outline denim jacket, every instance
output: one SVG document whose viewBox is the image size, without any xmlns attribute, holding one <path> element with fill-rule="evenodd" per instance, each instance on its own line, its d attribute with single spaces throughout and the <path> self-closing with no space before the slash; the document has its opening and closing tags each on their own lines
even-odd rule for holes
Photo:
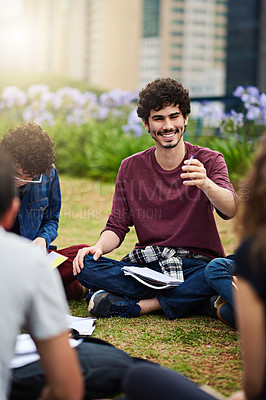
<svg viewBox="0 0 266 400">
<path fill-rule="evenodd" d="M 21 236 L 25 237 L 33 241 L 37 237 L 43 237 L 46 241 L 48 249 L 51 242 L 57 237 L 58 233 L 57 234 L 61 204 L 61 193 L 58 175 L 56 168 L 53 165 L 50 175 L 43 175 L 41 183 L 28 183 L 25 188 L 25 192 L 21 201 L 20 209 L 18 215 Z M 33 179 L 40 179 L 39 174 Z"/>
</svg>

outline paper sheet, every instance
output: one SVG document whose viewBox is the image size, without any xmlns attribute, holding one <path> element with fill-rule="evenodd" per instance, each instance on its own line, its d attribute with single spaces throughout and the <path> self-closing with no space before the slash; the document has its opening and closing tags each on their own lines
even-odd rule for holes
<svg viewBox="0 0 266 400">
<path fill-rule="evenodd" d="M 86 335 L 88 336 L 92 334 L 95 329 L 95 326 L 96 318 L 90 317 L 84 317 L 86 318 L 71 316 L 72 315 L 67 315 L 67 323 L 69 328 L 72 328 L 77 330 L 78 331 L 80 335 Z"/>
<path fill-rule="evenodd" d="M 15 350 L 15 354 L 9 365 L 10 369 L 21 367 L 28 364 L 36 361 L 40 359 L 37 349 L 34 342 L 29 334 L 21 334 L 17 336 Z M 69 339 L 70 345 L 72 347 L 77 347 L 82 341 L 82 339 L 80 340 Z"/>
<path fill-rule="evenodd" d="M 169 276 L 153 270 L 149 268 L 145 267 L 124 266 L 122 269 L 125 275 L 129 275 L 133 277 L 145 285 L 157 289 L 161 289 L 170 288 L 174 286 L 178 286 L 182 281 L 177 280 Z"/>
<path fill-rule="evenodd" d="M 54 251 L 52 251 L 45 256 L 48 258 L 52 269 L 56 268 L 58 266 L 66 260 L 69 258 L 67 257 L 62 255 Z"/>
<path fill-rule="evenodd" d="M 11 369 L 20 367 L 36 361 L 40 358 L 38 353 L 34 342 L 29 334 L 22 334 L 17 336 L 17 339 L 14 353 L 15 354 L 9 365 Z M 90 317 L 86 317 L 84 318 L 80 317 L 76 317 L 66 314 L 67 322 L 69 328 L 76 329 L 80 335 L 88 336 L 92 334 L 95 329 L 96 318 Z M 75 347 L 79 345 L 82 341 L 82 339 L 79 340 L 69 339 L 71 347 Z"/>
</svg>

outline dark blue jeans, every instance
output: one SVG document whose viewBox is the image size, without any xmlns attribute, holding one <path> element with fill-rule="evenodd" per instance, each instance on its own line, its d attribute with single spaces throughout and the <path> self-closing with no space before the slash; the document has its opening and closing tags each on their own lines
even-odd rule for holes
<svg viewBox="0 0 266 400">
<path fill-rule="evenodd" d="M 233 294 L 232 285 L 232 277 L 234 273 L 235 264 L 233 258 L 214 258 L 206 267 L 205 272 L 205 276 L 208 283 L 217 293 L 227 301 L 232 308 L 234 308 Z"/>
<path fill-rule="evenodd" d="M 93 256 L 89 254 L 84 259 L 84 268 L 77 277 L 77 278 L 82 285 L 89 288 L 94 291 L 102 289 L 126 297 L 137 300 L 146 299 L 157 297 L 158 300 L 163 310 L 169 319 L 173 319 L 178 318 L 192 311 L 194 307 L 198 306 L 201 301 L 202 303 L 216 293 L 207 283 L 204 272 L 207 262 L 196 259 L 188 258 L 183 260 L 184 282 L 177 287 L 169 289 L 158 290 L 152 289 L 140 283 L 130 276 L 125 276 L 121 268 L 126 265 L 139 266 L 144 266 L 110 259 L 105 257 L 101 257 L 96 261 L 93 260 Z M 156 271 L 161 272 L 158 262 L 155 262 L 144 265 Z"/>
<path fill-rule="evenodd" d="M 126 372 L 137 363 L 126 353 L 112 346 L 90 342 L 83 342 L 75 348 L 81 368 L 84 381 L 84 387 L 85 391 L 84 400 L 107 398 L 112 397 L 121 392 L 122 380 Z M 40 397 L 41 392 L 46 383 L 45 376 L 40 362 L 37 361 L 12 370 L 11 383 L 11 392 L 8 400 L 35 400 Z"/>
<path fill-rule="evenodd" d="M 140 365 L 130 370 L 125 376 L 123 385 L 126 396 L 126 400 L 160 400 L 164 399 L 171 400 L 215 400 L 214 397 L 201 390 L 199 386 L 194 383 L 183 376 L 174 371 L 161 368 L 157 366 L 144 365 Z"/>
</svg>

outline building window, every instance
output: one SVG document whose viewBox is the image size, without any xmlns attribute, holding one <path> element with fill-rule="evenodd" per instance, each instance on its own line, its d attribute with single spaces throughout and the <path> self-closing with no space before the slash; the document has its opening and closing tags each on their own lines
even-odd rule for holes
<svg viewBox="0 0 266 400">
<path fill-rule="evenodd" d="M 184 25 L 184 20 L 178 20 L 176 19 L 171 21 L 173 24 Z"/>
<path fill-rule="evenodd" d="M 171 59 L 182 59 L 182 56 L 179 54 L 172 54 L 171 57 Z"/>
<path fill-rule="evenodd" d="M 172 11 L 174 13 L 184 13 L 184 8 L 173 8 Z"/>
<path fill-rule="evenodd" d="M 160 5 L 160 0 L 144 0 L 143 3 L 143 36 L 144 38 L 153 37 L 158 37 L 159 35 L 159 27 Z"/>
<path fill-rule="evenodd" d="M 174 71 L 178 71 L 178 72 L 182 71 L 182 67 L 174 66 L 173 66 L 169 68 L 171 69 L 169 70 Z"/>
<path fill-rule="evenodd" d="M 171 36 L 183 36 L 183 32 L 179 31 L 172 31 L 171 34 Z"/>
<path fill-rule="evenodd" d="M 182 48 L 183 47 L 183 43 L 179 43 L 173 42 L 169 45 L 173 48 Z"/>
</svg>

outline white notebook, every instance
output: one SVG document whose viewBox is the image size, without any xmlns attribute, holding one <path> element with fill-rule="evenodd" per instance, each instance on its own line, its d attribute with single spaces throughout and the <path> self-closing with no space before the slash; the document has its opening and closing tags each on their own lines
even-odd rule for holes
<svg viewBox="0 0 266 400">
<path fill-rule="evenodd" d="M 123 266 L 122 269 L 125 275 L 131 276 L 143 284 L 154 289 L 165 289 L 174 287 L 178 285 L 184 281 L 175 279 L 169 276 L 146 267 Z"/>
</svg>

